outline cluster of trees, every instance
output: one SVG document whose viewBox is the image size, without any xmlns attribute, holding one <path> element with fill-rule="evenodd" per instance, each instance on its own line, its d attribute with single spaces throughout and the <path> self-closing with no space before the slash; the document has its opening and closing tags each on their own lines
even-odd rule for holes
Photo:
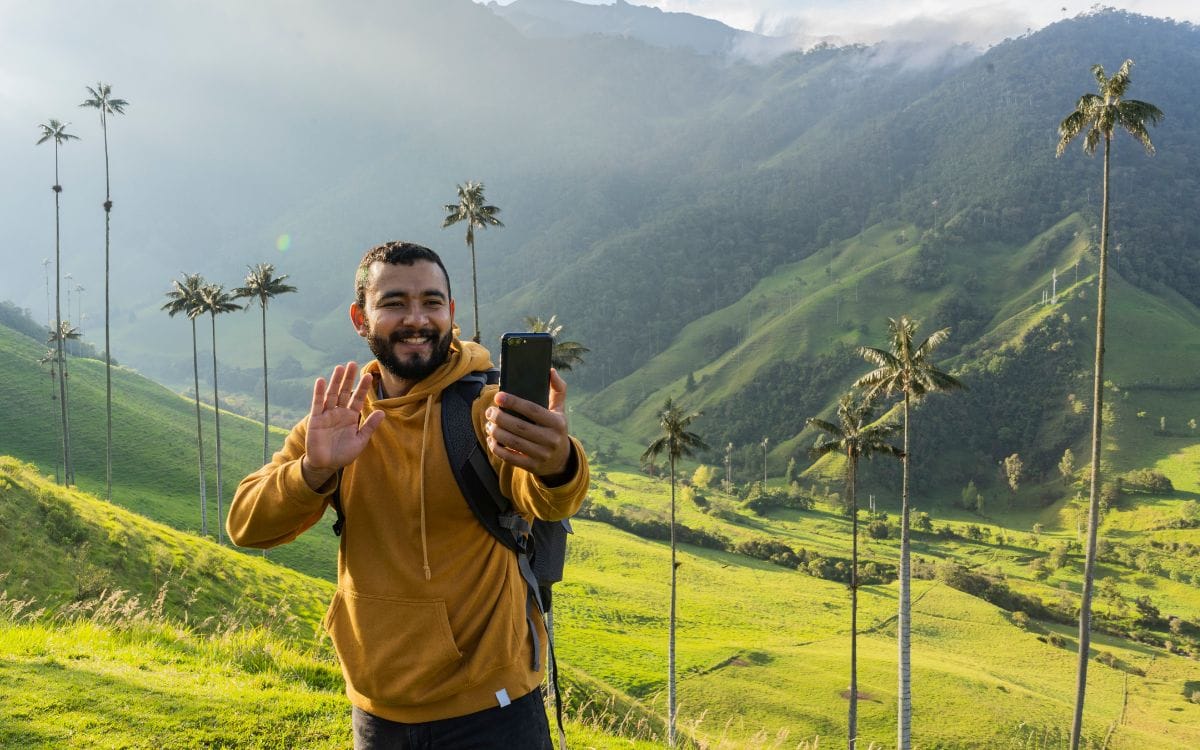
<svg viewBox="0 0 1200 750">
<path fill-rule="evenodd" d="M 55 347 L 40 361 L 51 364 L 51 374 L 58 382 L 62 457 L 62 473 L 58 480 L 69 486 L 75 481 L 70 440 L 67 369 L 65 341 L 79 338 L 79 329 L 62 318 L 61 293 L 62 289 L 61 238 L 60 224 L 61 212 L 60 198 L 63 190 L 59 177 L 59 161 L 61 147 L 72 140 L 79 140 L 78 136 L 67 132 L 68 123 L 52 118 L 39 126 L 42 134 L 35 144 L 54 143 L 55 177 L 52 188 L 55 198 L 55 317 L 46 342 Z M 111 500 L 112 467 L 111 354 L 109 315 L 110 245 L 110 220 L 112 205 L 109 170 L 107 131 L 108 116 L 122 114 L 129 102 L 112 96 L 111 86 L 100 81 L 95 87 L 86 87 L 89 96 L 79 106 L 98 110 L 103 137 L 105 165 L 105 199 L 102 205 L 105 213 L 105 335 L 106 392 L 106 499 Z"/>
<path fill-rule="evenodd" d="M 900 657 L 899 746 L 909 747 L 911 710 L 909 641 L 910 627 L 910 509 L 908 487 L 908 429 L 911 404 L 931 393 L 963 388 L 961 381 L 938 368 L 932 360 L 933 351 L 948 339 L 949 329 L 938 330 L 922 341 L 916 339 L 918 323 L 906 317 L 889 320 L 889 348 L 860 347 L 859 353 L 874 368 L 854 382 L 853 390 L 838 402 L 838 424 L 814 418 L 808 422 L 828 435 L 813 448 L 814 456 L 835 453 L 845 456 L 846 498 L 852 521 L 852 555 L 847 573 L 851 596 L 851 677 L 848 733 L 851 750 L 857 745 L 857 589 L 861 585 L 858 560 L 858 514 L 855 496 L 857 467 L 860 457 L 884 454 L 899 457 L 903 466 L 900 563 L 897 570 L 900 583 L 899 626 Z M 676 583 L 676 461 L 708 447 L 700 436 L 688 430 L 700 413 L 686 413 L 669 398 L 658 416 L 662 433 L 643 453 L 643 461 L 665 453 L 669 458 L 671 494 L 670 512 L 672 564 L 668 680 L 668 744 L 674 748 L 675 617 Z M 751 543 L 746 549 L 755 556 L 795 568 L 806 562 L 794 551 L 768 541 Z M 879 396 L 899 396 L 903 417 L 902 425 L 875 422 L 875 412 Z M 887 441 L 902 428 L 905 442 L 901 449 Z"/>
<path fill-rule="evenodd" d="M 287 275 L 276 276 L 274 265 L 261 263 L 249 267 L 242 286 L 227 291 L 221 284 L 207 282 L 201 274 L 184 274 L 173 282 L 162 309 L 172 317 L 183 314 L 191 322 L 193 346 L 193 365 L 201 526 L 201 534 L 207 537 L 207 508 L 202 418 L 200 399 L 196 319 L 207 313 L 211 319 L 213 400 L 215 428 L 215 458 L 216 480 L 217 542 L 221 544 L 222 494 L 220 416 L 216 325 L 216 316 L 258 304 L 262 312 L 263 383 L 263 463 L 269 461 L 269 392 L 266 313 L 270 300 L 279 295 L 297 291 L 296 287 L 286 283 Z M 240 298 L 248 301 L 246 305 L 239 303 Z"/>
</svg>

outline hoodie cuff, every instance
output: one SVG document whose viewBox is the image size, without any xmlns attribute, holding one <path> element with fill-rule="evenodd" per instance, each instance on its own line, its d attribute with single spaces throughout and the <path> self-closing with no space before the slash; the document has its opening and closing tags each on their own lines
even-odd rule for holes
<svg viewBox="0 0 1200 750">
<path fill-rule="evenodd" d="M 316 490 L 312 488 L 304 477 L 302 464 L 303 456 L 289 463 L 285 471 L 285 482 L 288 488 L 287 495 L 307 504 L 313 504 L 319 501 L 323 501 L 339 487 L 340 472 L 336 472 Z"/>
<path fill-rule="evenodd" d="M 570 450 L 566 467 L 563 471 L 557 474 L 549 476 L 538 476 L 537 479 L 543 486 L 549 489 L 556 489 L 567 484 L 574 478 L 578 471 L 579 466 L 577 449 L 577 445 L 573 439 L 569 439 L 570 445 Z"/>
</svg>

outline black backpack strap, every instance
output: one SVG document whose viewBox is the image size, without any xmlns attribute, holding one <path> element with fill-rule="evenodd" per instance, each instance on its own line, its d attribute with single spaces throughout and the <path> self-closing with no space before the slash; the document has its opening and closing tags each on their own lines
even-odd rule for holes
<svg viewBox="0 0 1200 750">
<path fill-rule="evenodd" d="M 547 630 L 548 650 L 547 678 L 554 695 L 561 747 L 565 748 L 561 694 L 557 678 L 557 667 L 554 649 L 553 622 L 550 612 L 550 584 L 562 579 L 563 552 L 550 552 L 556 545 L 539 545 L 547 530 L 552 529 L 551 535 L 564 535 L 571 530 L 568 521 L 548 523 L 537 521 L 532 525 L 513 509 L 511 502 L 500 489 L 498 477 L 475 433 L 471 410 L 484 385 L 498 382 L 499 371 L 494 369 L 470 374 L 444 389 L 441 402 L 443 438 L 452 471 L 463 495 L 478 520 L 497 540 L 516 553 L 520 572 L 528 588 L 527 621 L 533 645 L 533 670 L 540 670 L 540 643 L 532 612 L 535 605 L 541 614 Z"/>
<path fill-rule="evenodd" d="M 333 533 L 340 537 L 344 528 L 345 522 L 345 515 L 341 505 L 341 483 L 343 469 L 337 470 L 337 485 L 326 501 L 334 510 L 336 514 L 336 519 L 332 527 Z"/>
</svg>

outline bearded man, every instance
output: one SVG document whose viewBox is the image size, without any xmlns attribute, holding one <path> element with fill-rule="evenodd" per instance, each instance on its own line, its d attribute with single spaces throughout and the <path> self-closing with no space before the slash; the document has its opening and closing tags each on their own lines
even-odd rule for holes
<svg viewBox="0 0 1200 750">
<path fill-rule="evenodd" d="M 240 546 L 270 548 L 290 541 L 319 521 L 336 490 L 344 517 L 338 561 L 338 588 L 324 621 L 340 659 L 351 704 L 355 750 L 386 748 L 547 748 L 552 748 L 540 687 L 545 667 L 546 626 L 539 615 L 528 617 L 526 588 L 515 555 L 480 524 L 460 491 L 447 457 L 440 421 L 441 393 L 466 375 L 493 367 L 486 348 L 457 338 L 449 277 L 436 252 L 412 243 L 392 242 L 370 249 L 359 264 L 349 318 L 376 358 L 361 371 L 354 361 L 335 367 L 329 379 L 316 379 L 310 412 L 291 432 L 270 463 L 241 481 L 226 522 L 230 539 Z M 589 486 L 585 451 L 567 431 L 565 381 L 552 369 L 548 409 L 486 385 L 471 407 L 472 423 L 498 477 L 501 490 L 525 519 L 565 519 L 577 511 Z"/>
</svg>

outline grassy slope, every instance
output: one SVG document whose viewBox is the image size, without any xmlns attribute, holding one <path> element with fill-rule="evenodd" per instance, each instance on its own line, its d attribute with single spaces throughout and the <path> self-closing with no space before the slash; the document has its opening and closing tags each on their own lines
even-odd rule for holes
<svg viewBox="0 0 1200 750">
<path fill-rule="evenodd" d="M 194 403 L 128 370 L 113 368 L 113 502 L 180 529 L 198 533 L 200 526 Z M 45 350 L 34 341 L 0 325 L 0 424 L 8 425 L 0 434 L 0 453 L 35 463 L 53 477 L 61 455 L 58 401 L 51 401 L 52 383 L 48 369 L 36 363 Z M 105 477 L 104 365 L 98 360 L 68 359 L 71 439 L 78 486 L 103 496 Z M 240 479 L 260 465 L 262 437 L 261 424 L 222 412 L 222 513 L 226 510 Z M 309 533 L 295 543 L 270 554 L 291 567 L 332 580 L 336 573 L 337 539 L 330 533 Z M 216 538 L 215 426 L 211 407 L 202 407 L 206 459 L 209 535 Z M 274 446 L 282 445 L 282 432 L 275 430 Z"/>
<path fill-rule="evenodd" d="M 182 748 L 186 747 L 345 748 L 349 741 L 349 714 L 340 671 L 328 641 L 317 633 L 333 585 L 257 558 L 245 556 L 108 504 L 82 492 L 60 488 L 31 465 L 0 456 L 0 698 L 0 747 L 45 748 Z M 567 728 L 574 747 L 646 749 L 649 742 L 619 739 L 604 728 L 623 724 L 629 734 L 653 735 L 637 709 L 624 698 L 609 705 L 582 706 Z M 579 691 L 587 681 L 568 671 L 565 682 Z"/>
<path fill-rule="evenodd" d="M 887 318 L 905 314 L 923 319 L 951 291 L 964 286 L 969 276 L 989 281 L 972 294 L 981 308 L 997 312 L 988 329 L 1000 329 L 1004 338 L 1011 338 L 1012 319 L 1024 317 L 1048 285 L 1051 266 L 1068 267 L 1087 245 L 1083 234 L 1047 258 L 1037 257 L 1040 236 L 1021 248 L 992 245 L 947 250 L 945 284 L 935 289 L 914 292 L 895 281 L 917 257 L 919 230 L 907 224 L 874 225 L 855 237 L 832 246 L 796 263 L 780 267 L 738 302 L 691 323 L 669 347 L 633 374 L 606 389 L 586 407 L 602 423 L 617 423 L 626 431 L 643 437 L 654 423 L 654 411 L 668 395 L 680 395 L 689 370 L 702 384 L 688 405 L 701 409 L 725 398 L 751 381 L 757 372 L 778 359 L 798 360 L 831 350 L 837 343 L 878 345 L 885 335 Z M 726 330 L 737 331 L 737 343 L 714 355 L 707 343 Z M 1045 234 L 1065 232 L 1084 226 L 1073 216 Z M 796 448 L 788 442 L 772 450 L 782 456 Z M 1060 278 L 1060 292 L 1068 285 Z"/>
<path fill-rule="evenodd" d="M 846 601 L 841 586 L 735 556 L 695 549 L 687 555 L 681 573 L 681 692 L 684 726 L 719 744 L 734 747 L 769 746 L 761 738 L 786 729 L 792 738 L 837 735 L 845 705 L 836 693 L 844 686 Z M 998 741 L 1017 730 L 1001 721 L 984 729 L 965 719 L 979 710 L 959 694 L 1000 702 L 998 717 L 1020 716 L 1041 727 L 1064 727 L 1070 712 L 1061 697 L 1070 693 L 1073 656 L 1011 626 L 997 609 L 931 582 L 922 582 L 917 631 L 918 705 L 948 707 L 919 725 L 930 742 L 971 745 L 986 736 Z M 662 709 L 665 682 L 665 545 L 639 540 L 605 526 L 584 523 L 572 547 L 572 566 L 558 598 L 566 673 L 587 684 L 592 678 L 656 712 Z M 102 523 L 88 547 L 91 559 L 29 538 L 22 543 L 28 562 L 8 580 L 14 596 L 34 594 L 23 581 L 54 587 L 60 600 L 79 592 L 79 569 L 93 576 L 128 572 L 132 559 L 138 586 L 122 578 L 114 582 L 148 597 L 175 561 L 199 562 L 210 587 L 228 581 L 217 601 L 235 601 L 245 584 L 220 561 L 278 571 L 274 566 L 193 539 L 200 549 L 141 544 L 135 520 Z M 1194 663 L 1155 649 L 1100 637 L 1096 646 L 1148 671 L 1145 679 L 1131 677 L 1128 719 L 1115 738 L 1116 747 L 1150 747 L 1199 741 L 1188 728 L 1200 725 L 1195 706 L 1182 701 L 1182 683 L 1200 678 Z M 1180 497 L 1197 492 L 1193 470 L 1200 460 L 1190 441 L 1155 436 L 1148 420 L 1129 416 L 1158 397 L 1165 409 L 1179 393 L 1135 390 L 1117 402 L 1118 418 L 1108 437 L 1128 467 L 1160 464 L 1184 493 L 1171 498 L 1151 498 L 1107 518 L 1105 532 L 1116 539 L 1171 515 Z M 917 542 L 917 555 L 945 556 L 1005 573 L 1011 585 L 1051 599 L 1061 586 L 1077 591 L 1078 559 L 1043 583 L 1032 581 L 1026 563 L 1058 540 L 1075 537 L 1067 503 L 994 521 L 963 513 L 949 519 L 1018 530 L 1018 540 L 1003 548 L 990 544 Z M 888 629 L 894 588 L 883 586 L 864 592 L 862 623 L 878 625 L 861 644 L 863 689 L 873 695 L 861 708 L 863 733 L 886 744 L 891 735 L 894 652 Z M 747 515 L 734 525 L 681 503 L 681 522 L 739 539 L 767 535 L 823 553 L 846 555 L 846 521 L 828 510 L 780 513 L 768 520 Z M 136 384 L 146 392 L 135 402 L 146 407 L 128 412 L 128 427 L 135 427 L 127 444 L 152 456 L 169 435 L 190 447 L 191 403 L 147 384 Z M 1112 566 L 1101 566 L 1130 598 L 1148 591 L 1166 613 L 1200 621 L 1200 602 L 1195 586 Z M 614 496 L 600 501 L 644 514 L 666 517 L 666 485 L 613 466 L 596 490 L 611 489 Z M 49 378 L 31 362 L 39 347 L 0 328 L 0 346 L 30 362 L 0 360 L 0 365 L 29 380 L 29 390 L 12 392 L 35 407 L 49 389 Z M 1088 723 L 1093 733 L 1104 731 L 1114 712 L 1112 685 L 1125 676 L 1097 663 L 1092 670 Z M 590 443 L 616 442 L 623 460 L 632 461 L 640 449 L 635 441 L 576 414 L 574 426 Z M 147 472 L 132 472 L 133 494 L 145 493 L 148 513 L 185 504 L 194 515 L 190 486 L 175 504 L 154 500 L 156 488 L 172 486 Z M 894 544 L 874 541 L 863 552 L 868 559 L 894 560 Z M 315 596 L 301 619 L 312 629 L 327 596 Z M 1036 550 L 1024 533 L 1036 519 L 1048 524 Z M 260 433 L 247 422 L 244 451 L 252 456 Z M 1199 540 L 1194 531 L 1152 531 L 1156 537 Z M 18 446 L 36 442 L 36 431 L 4 437 Z M 7 529 L 29 529 L 32 516 L 4 524 Z M 747 592 L 743 605 L 730 607 L 730 592 Z M 1014 666 L 993 654 L 1026 654 Z M 192 460 L 179 459 L 179 473 L 194 471 Z M 158 409 L 180 416 L 159 422 Z M 148 434 L 156 438 L 145 444 L 131 436 Z M 5 414 L 8 425 L 27 415 Z M 31 483 L 16 474 L 13 486 Z M 177 590 L 202 587 L 193 580 Z M 131 459 L 129 467 L 154 463 Z M 250 600 L 273 601 L 266 593 Z M 107 513 L 120 511 L 98 502 Z"/>
<path fill-rule="evenodd" d="M 843 586 L 726 553 L 688 549 L 680 570 L 680 656 L 682 717 L 710 738 L 730 736 L 746 742 L 763 730 L 772 737 L 785 729 L 794 737 L 837 735 L 844 721 L 844 701 L 838 697 L 846 684 L 848 600 Z M 1016 627 L 1002 610 L 932 581 L 918 581 L 914 649 L 918 741 L 950 748 L 1007 742 L 1025 730 L 1052 731 L 1069 723 L 1074 676 L 1073 629 L 1056 625 L 1038 626 L 1061 634 L 1068 646 L 1059 649 Z M 664 545 L 633 539 L 604 525 L 581 523 L 560 597 L 563 660 L 662 709 L 665 679 L 660 658 L 665 647 L 668 552 Z M 1110 747 L 1163 747 L 1200 742 L 1200 707 L 1184 702 L 1184 682 L 1200 680 L 1200 667 L 1194 661 L 1119 639 L 1097 635 L 1093 647 L 1148 672 L 1145 678 L 1129 677 L 1130 702 L 1140 706 L 1137 720 L 1128 717 Z M 1082 562 L 1076 557 L 1044 583 L 1034 580 L 1026 563 L 1059 541 L 1074 538 L 1074 528 L 1047 531 L 1032 548 L 1026 533 L 1005 532 L 1016 540 L 1004 545 L 918 538 L 913 553 L 927 559 L 950 559 L 1006 576 L 1011 586 L 1049 601 L 1062 596 L 1061 586 L 1077 597 Z M 871 696 L 860 708 L 862 736 L 886 745 L 894 730 L 895 650 L 893 624 L 895 585 L 867 587 L 861 598 L 860 624 L 871 633 L 860 641 L 861 688 Z M 826 554 L 847 554 L 848 521 L 827 510 L 778 512 L 768 520 L 746 515 L 738 525 L 715 519 L 681 501 L 679 522 L 741 539 L 765 535 Z M 1200 622 L 1200 600 L 1196 587 L 1114 566 L 1101 566 L 1128 598 L 1148 593 L 1167 613 Z M 666 517 L 668 496 L 665 485 L 613 469 L 595 487 L 594 497 L 611 488 L 617 497 L 597 500 L 626 511 Z M 1088 731 L 1102 735 L 1120 712 L 1125 673 L 1094 662 L 1089 677 Z M 862 551 L 865 559 L 895 561 L 895 542 L 870 540 Z M 966 521 L 1001 530 L 1001 524 L 965 514 L 953 522 L 961 530 Z M 986 706 L 986 721 L 966 718 L 979 716 L 980 704 Z M 727 503 L 719 493 L 710 493 L 710 502 Z"/>
</svg>

